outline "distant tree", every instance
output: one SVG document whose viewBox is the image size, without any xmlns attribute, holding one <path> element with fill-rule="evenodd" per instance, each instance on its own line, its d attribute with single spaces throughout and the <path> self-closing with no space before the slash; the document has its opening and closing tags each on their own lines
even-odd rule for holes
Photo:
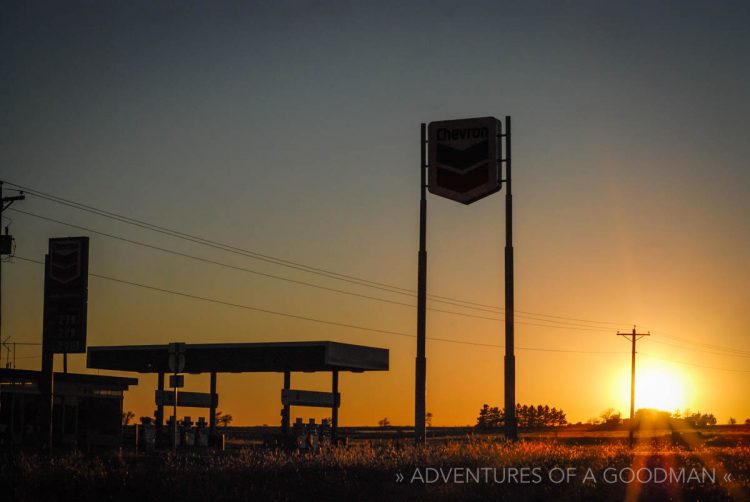
<svg viewBox="0 0 750 502">
<path fill-rule="evenodd" d="M 750 426 L 750 418 L 749 418 L 745 420 L 745 424 L 746 426 Z"/>
<path fill-rule="evenodd" d="M 491 426 L 495 428 L 500 428 L 504 427 L 505 409 L 497 407 L 490 408 L 490 413 L 489 417 Z"/>
<path fill-rule="evenodd" d="M 135 414 L 131 411 L 127 411 L 122 413 L 122 425 L 125 425 L 123 426 L 129 425 L 129 423 L 134 417 L 135 419 Z"/>
<path fill-rule="evenodd" d="M 562 409 L 558 410 L 556 408 L 552 408 L 553 424 L 555 426 L 563 426 L 569 423 L 566 418 L 566 413 Z"/>
<path fill-rule="evenodd" d="M 602 421 L 606 423 L 614 413 L 616 411 L 612 408 L 608 408 L 601 413 L 599 417 Z"/>
<path fill-rule="evenodd" d="M 475 427 L 479 429 L 488 429 L 489 422 L 488 417 L 490 408 L 488 404 L 485 403 L 480 409 L 479 413 Z"/>
<path fill-rule="evenodd" d="M 378 424 L 381 428 L 385 428 L 391 425 L 391 424 L 387 417 L 385 417 L 379 421 Z"/>
<path fill-rule="evenodd" d="M 432 427 L 432 421 L 433 415 L 431 412 L 427 412 L 425 415 L 425 424 L 427 428 Z"/>
<path fill-rule="evenodd" d="M 686 410 L 684 418 L 688 424 L 694 427 L 704 427 L 709 426 L 716 425 L 717 421 L 716 417 L 712 414 L 705 413 L 701 414 L 700 412 L 690 413 Z"/>
<path fill-rule="evenodd" d="M 517 426 L 520 428 L 527 428 L 529 425 L 529 405 L 521 405 L 520 403 L 516 405 L 516 416 Z"/>
<path fill-rule="evenodd" d="M 525 426 L 529 428 L 533 428 L 537 427 L 537 415 L 536 408 L 532 405 L 525 408 L 526 412 L 526 418 L 525 422 L 526 422 Z"/>
<path fill-rule="evenodd" d="M 735 425 L 737 424 L 737 420 L 735 418 L 731 417 L 729 419 L 729 424 L 731 425 Z"/>
<path fill-rule="evenodd" d="M 603 424 L 610 425 L 619 425 L 622 421 L 620 412 L 615 412 L 614 408 L 609 408 L 604 410 L 600 416 Z"/>
<path fill-rule="evenodd" d="M 652 424 L 656 422 L 666 425 L 671 419 L 672 414 L 670 412 L 652 408 L 643 408 L 636 410 L 634 418 L 637 423 L 650 423 Z"/>
<path fill-rule="evenodd" d="M 476 425 L 475 427 L 479 429 L 486 430 L 501 428 L 504 422 L 503 420 L 504 412 L 497 407 L 490 407 L 485 403 L 480 410 Z"/>
<path fill-rule="evenodd" d="M 216 414 L 216 420 L 218 424 L 222 426 L 226 429 L 230 424 L 233 420 L 233 419 L 232 415 L 228 414 L 224 414 L 223 412 L 219 411 Z"/>
<path fill-rule="evenodd" d="M 562 425 L 560 422 L 560 411 L 559 411 L 554 407 L 549 410 L 549 425 L 553 427 L 556 427 Z"/>
</svg>

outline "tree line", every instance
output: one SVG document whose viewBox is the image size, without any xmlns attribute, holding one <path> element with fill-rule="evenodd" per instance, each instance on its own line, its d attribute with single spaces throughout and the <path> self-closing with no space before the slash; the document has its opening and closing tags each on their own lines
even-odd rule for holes
<svg viewBox="0 0 750 502">
<path fill-rule="evenodd" d="M 637 409 L 634 419 L 638 422 L 654 422 L 654 421 L 666 423 L 678 421 L 682 421 L 687 425 L 694 427 L 704 427 L 716 425 L 717 421 L 716 417 L 711 413 L 694 412 L 687 410 L 681 413 L 679 410 L 672 412 L 648 408 Z M 619 411 L 615 412 L 614 408 L 609 408 L 601 413 L 599 417 L 593 418 L 588 421 L 588 424 L 600 426 L 618 426 L 626 422 L 626 420 Z"/>
<path fill-rule="evenodd" d="M 548 405 L 526 405 L 516 404 L 516 417 L 518 428 L 537 428 L 562 426 L 567 424 L 566 413 L 562 410 L 555 407 L 550 408 Z M 480 410 L 475 427 L 481 430 L 490 430 L 504 427 L 504 423 L 505 408 L 491 407 L 485 403 Z"/>
</svg>

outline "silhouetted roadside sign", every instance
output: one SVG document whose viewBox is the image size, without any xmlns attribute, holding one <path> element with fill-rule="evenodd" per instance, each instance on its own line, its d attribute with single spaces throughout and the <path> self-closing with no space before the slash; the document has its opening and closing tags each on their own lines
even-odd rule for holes
<svg viewBox="0 0 750 502">
<path fill-rule="evenodd" d="M 185 343 L 170 343 L 169 348 L 168 365 L 171 372 L 175 373 L 179 373 L 183 371 L 185 366 Z"/>
<path fill-rule="evenodd" d="M 218 406 L 218 394 L 213 394 L 213 402 L 210 393 L 184 392 L 179 392 L 177 406 L 184 407 L 188 407 L 209 408 L 213 406 Z M 157 391 L 155 393 L 155 402 L 157 405 L 172 406 L 174 405 L 174 393 L 170 391 Z"/>
<path fill-rule="evenodd" d="M 501 189 L 502 182 L 499 170 L 498 140 L 502 127 L 500 122 L 493 117 L 431 122 L 428 127 L 429 158 L 428 163 L 428 188 L 431 193 L 466 204 L 474 202 Z"/>
<path fill-rule="evenodd" d="M 45 264 L 45 280 L 44 297 L 43 350 L 52 353 L 86 353 L 88 264 L 89 244 L 89 237 L 76 237 L 74 238 L 57 238 L 49 239 L 49 249 Z"/>
<path fill-rule="evenodd" d="M 314 407 L 340 407 L 340 393 L 335 393 L 287 389 L 282 389 L 282 405 L 286 406 L 290 405 Z"/>
<path fill-rule="evenodd" d="M 184 386 L 184 375 L 170 375 L 169 378 L 169 387 L 174 389 L 179 388 L 183 388 Z M 174 404 L 174 400 L 173 399 L 172 404 Z M 179 398 L 178 400 L 178 405 L 179 403 Z"/>
</svg>

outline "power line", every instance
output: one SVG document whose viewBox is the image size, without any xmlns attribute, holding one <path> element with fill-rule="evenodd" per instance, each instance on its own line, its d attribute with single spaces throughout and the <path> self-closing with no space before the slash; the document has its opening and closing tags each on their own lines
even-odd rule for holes
<svg viewBox="0 0 750 502">
<path fill-rule="evenodd" d="M 16 184 L 7 182 L 29 194 L 48 201 L 64 205 L 142 228 L 179 238 L 225 251 L 310 273 L 314 273 L 322 276 L 355 284 L 413 297 L 417 292 L 410 289 L 357 277 L 299 263 L 244 249 L 147 222 L 97 208 Z M 429 294 L 430 299 L 460 307 L 497 313 L 505 310 L 496 306 L 438 295 Z M 622 326 L 628 324 L 609 321 L 590 320 L 574 317 L 569 317 L 525 311 L 516 311 L 520 313 L 547 318 L 617 326 Z M 547 322 L 555 322 L 545 319 L 538 319 Z"/>
<path fill-rule="evenodd" d="M 681 341 L 685 343 L 714 350 L 750 356 L 750 351 L 724 346 L 712 344 L 708 344 L 703 342 L 699 342 L 684 338 L 680 337 L 676 337 L 659 332 L 655 332 L 654 334 L 662 337 L 678 341 Z"/>
<path fill-rule="evenodd" d="M 718 355 L 726 357 L 733 357 L 750 358 L 750 354 L 736 353 L 729 351 L 715 351 L 711 350 L 697 349 L 678 344 L 661 341 L 655 339 L 651 342 L 667 346 L 682 348 L 688 350 L 703 352 L 704 353 Z"/>
<path fill-rule="evenodd" d="M 366 295 L 329 287 L 276 275 L 213 260 L 142 242 L 67 222 L 25 211 L 16 211 L 22 214 L 50 222 L 66 226 L 124 242 L 154 250 L 199 261 L 206 263 L 265 277 L 338 293 L 350 295 L 383 302 L 412 307 L 414 306 L 407 303 Z"/>
<path fill-rule="evenodd" d="M 364 285 L 370 284 L 405 294 L 413 294 L 412 290 L 322 269 L 244 249 L 179 231 L 97 208 L 42 192 L 30 189 L 8 182 L 8 184 L 15 186 L 36 197 L 91 213 L 109 218 L 138 227 L 212 247 L 226 251 L 232 252 L 276 264 L 308 272 L 318 273 L 325 276 Z"/>
<path fill-rule="evenodd" d="M 750 370 L 745 370 L 730 368 L 723 368 L 708 366 L 681 361 L 666 359 L 654 356 L 648 353 L 639 352 L 640 354 L 649 358 L 672 363 L 714 370 L 721 371 L 735 372 L 742 373 L 750 373 Z"/>
<path fill-rule="evenodd" d="M 354 284 L 412 297 L 416 296 L 416 291 L 396 286 L 382 283 L 306 265 L 240 248 L 208 239 L 196 236 L 103 210 L 48 194 L 28 189 L 28 194 L 39 198 L 132 225 L 141 228 L 149 230 L 228 252 L 309 273 L 313 273 L 321 276 Z M 496 313 L 502 310 L 496 307 L 434 295 L 428 295 L 436 301 L 456 306 Z M 9 183 L 20 188 L 22 186 Z M 468 306 L 472 304 L 476 307 Z"/>
<path fill-rule="evenodd" d="M 362 294 L 289 278 L 234 265 L 229 264 L 190 254 L 138 241 L 128 238 L 52 218 L 21 210 L 12 211 L 42 220 L 66 226 L 146 248 L 206 263 L 256 275 L 346 295 L 387 303 L 413 308 L 417 306 L 408 303 Z M 600 332 L 609 332 L 604 329 L 587 325 L 554 321 L 536 316 L 522 314 L 518 317 L 541 321 L 550 324 L 542 324 L 530 322 L 517 321 L 521 324 L 539 327 L 546 327 L 560 329 L 570 329 Z M 428 310 L 453 315 L 488 320 L 496 322 L 502 322 L 503 318 L 490 317 L 429 307 Z"/>
<path fill-rule="evenodd" d="M 133 225 L 142 228 L 228 252 L 311 273 L 338 280 L 402 295 L 415 296 L 414 290 L 326 270 L 232 246 L 121 215 L 12 183 L 6 182 L 28 194 L 46 200 Z M 621 326 L 628 323 L 604 321 L 526 311 L 515 310 L 525 318 L 551 324 L 540 324 L 518 321 L 527 325 L 547 328 L 610 332 L 602 328 L 574 322 L 616 326 Z M 253 273 L 331 291 L 414 308 L 411 304 L 371 296 L 305 282 L 246 269 L 216 262 L 216 264 L 223 265 Z M 501 314 L 504 309 L 490 305 L 438 295 L 427 295 L 431 300 L 465 308 Z M 750 351 L 697 342 L 687 339 L 656 333 L 664 337 L 707 348 L 739 355 L 750 355 Z M 75 225 L 13 209 L 15 211 L 92 232 L 140 245 L 169 252 L 174 251 L 107 234 Z M 502 322 L 502 319 L 432 308 L 430 310 L 450 314 Z M 214 261 L 183 253 L 173 253 L 208 262 Z M 712 353 L 704 350 L 688 348 L 695 351 Z"/>
<path fill-rule="evenodd" d="M 162 288 L 89 272 L 88 276 L 159 292 L 211 303 L 284 317 L 341 327 L 404 337 L 413 338 L 417 335 L 401 332 L 381 329 L 321 319 L 240 304 L 225 301 Z M 589 351 L 584 351 L 530 347 L 516 347 L 521 350 L 545 352 L 558 352 L 592 354 L 621 354 L 621 352 Z M 497 348 L 502 348 L 502 345 L 433 337 L 428 340 L 443 342 Z M 27 258 L 16 255 L 17 259 L 27 262 L 43 265 L 41 261 Z"/>
</svg>

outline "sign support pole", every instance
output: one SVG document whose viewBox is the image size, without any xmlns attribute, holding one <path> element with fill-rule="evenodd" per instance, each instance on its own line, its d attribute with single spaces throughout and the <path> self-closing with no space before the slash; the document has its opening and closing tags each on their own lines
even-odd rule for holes
<svg viewBox="0 0 750 502">
<path fill-rule="evenodd" d="M 53 415 L 54 369 L 54 355 L 53 348 L 46 343 L 47 339 L 43 336 L 41 370 L 39 382 L 40 407 L 39 414 L 39 436 L 41 443 L 41 450 L 44 452 L 51 452 L 52 448 L 53 434 L 53 427 L 52 423 Z M 50 264 L 50 259 L 49 255 L 45 255 L 45 299 L 47 296 L 48 280 L 46 278 Z"/>
<path fill-rule="evenodd" d="M 215 440 L 216 432 L 216 409 L 218 404 L 216 399 L 217 385 L 217 374 L 214 370 L 210 374 L 210 384 L 211 406 L 209 410 L 209 433 L 212 442 L 212 446 L 216 444 Z"/>
<path fill-rule="evenodd" d="M 173 377 L 174 379 L 173 397 L 174 397 L 173 409 L 172 438 L 172 447 L 175 452 L 177 448 L 177 433 L 178 429 L 177 424 L 177 400 L 178 402 L 177 378 L 178 374 L 176 370 Z"/>
<path fill-rule="evenodd" d="M 515 406 L 516 401 L 515 394 L 515 365 L 514 342 L 514 259 L 512 233 L 512 201 L 511 178 L 511 117 L 506 115 L 504 137 L 505 141 L 506 195 L 506 212 L 505 279 L 505 346 L 504 367 L 505 377 L 504 381 L 505 387 L 505 427 L 506 437 L 514 442 L 518 439 Z"/>
<path fill-rule="evenodd" d="M 332 389 L 333 399 L 334 403 L 331 410 L 332 415 L 331 416 L 331 432 L 333 444 L 335 445 L 337 440 L 338 432 L 338 413 L 339 403 L 337 399 L 338 398 L 339 376 L 339 372 L 336 368 L 332 372 Z"/>
<path fill-rule="evenodd" d="M 54 353 L 47 349 L 43 348 L 42 353 L 42 367 L 39 381 L 40 399 L 41 406 L 39 415 L 40 417 L 40 439 L 42 443 L 42 451 L 49 454 L 52 450 L 53 442 L 53 414 L 54 392 Z"/>
<path fill-rule="evenodd" d="M 427 214 L 426 193 L 426 149 L 427 145 L 426 132 L 426 124 L 422 122 L 420 146 L 421 151 L 420 170 L 420 219 L 418 265 L 418 291 L 417 314 L 417 339 L 415 389 L 415 443 L 420 446 L 426 443 L 425 417 L 426 403 L 426 360 L 425 353 L 426 335 L 426 282 L 427 264 L 426 241 L 426 218 Z"/>
<path fill-rule="evenodd" d="M 284 438 L 287 441 L 290 429 L 291 411 L 291 407 L 288 403 L 283 405 L 282 414 L 281 427 Z M 284 373 L 283 385 L 283 389 L 287 391 L 291 389 L 291 373 L 289 370 L 285 370 Z"/>
<path fill-rule="evenodd" d="M 164 432 L 163 430 L 164 422 L 164 409 L 163 400 L 157 404 L 156 415 L 156 433 L 160 441 L 162 441 Z M 157 376 L 157 390 L 161 396 L 164 392 L 164 372 L 159 372 Z"/>
</svg>

